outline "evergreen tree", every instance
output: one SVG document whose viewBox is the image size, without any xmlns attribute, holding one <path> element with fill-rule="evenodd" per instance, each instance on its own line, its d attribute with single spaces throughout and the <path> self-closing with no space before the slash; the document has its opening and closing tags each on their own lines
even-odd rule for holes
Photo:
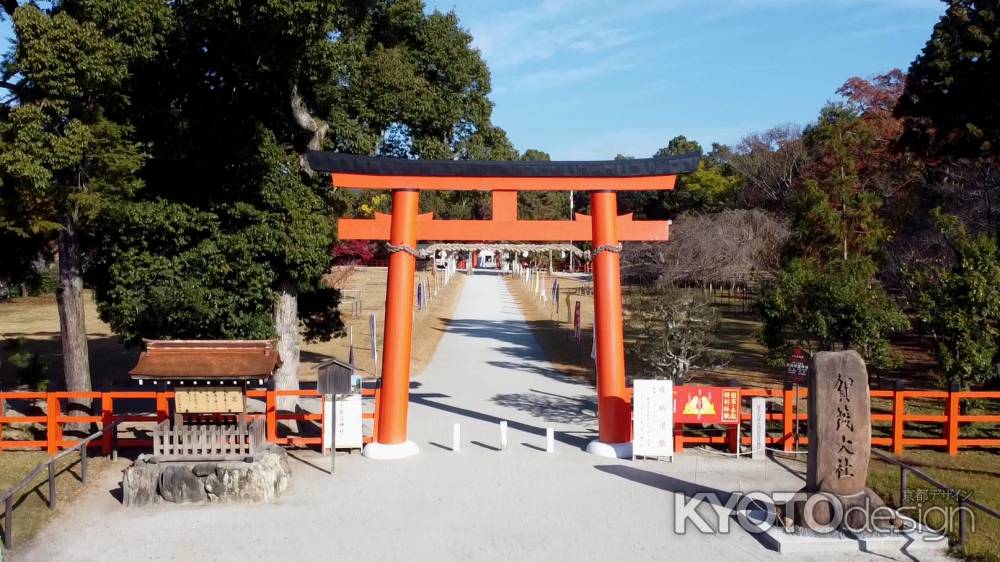
<svg viewBox="0 0 1000 562">
<path fill-rule="evenodd" d="M 137 173 L 143 160 L 141 147 L 135 142 L 131 124 L 122 117 L 131 100 L 125 85 L 133 69 L 146 63 L 157 52 L 169 16 L 162 1 L 140 0 L 124 4 L 110 0 L 77 1 L 65 0 L 44 9 L 33 3 L 3 2 L 3 10 L 13 21 L 14 47 L 3 62 L 0 84 L 9 94 L 0 112 L 0 221 L 3 237 L 16 243 L 2 246 L 3 262 L 25 265 L 54 256 L 59 265 L 58 304 L 65 384 L 68 390 L 85 391 L 91 388 L 83 299 L 84 237 L 93 229 L 95 218 L 120 197 L 131 197 L 142 185 Z"/>
<path fill-rule="evenodd" d="M 935 26 L 931 38 L 908 70 L 905 91 L 895 112 L 905 120 L 906 132 L 903 141 L 908 148 L 929 156 L 974 157 L 1000 154 L 1000 47 L 1000 5 L 994 0 L 945 0 L 948 6 L 945 13 Z"/>
<path fill-rule="evenodd" d="M 278 0 L 262 3 L 221 0 L 181 0 L 170 4 L 173 24 L 157 59 L 130 79 L 137 135 L 147 146 L 151 158 L 142 173 L 147 185 L 141 196 L 110 209 L 101 242 L 105 249 L 95 277 L 101 314 L 122 337 L 278 338 L 283 364 L 274 380 L 278 388 L 296 388 L 300 337 L 325 340 L 341 332 L 336 292 L 321 282 L 332 263 L 333 220 L 343 212 L 359 215 L 389 208 L 387 198 L 330 188 L 328 176 L 314 175 L 303 164 L 302 154 L 309 149 L 412 158 L 497 158 L 516 155 L 502 130 L 490 126 L 489 72 L 454 14 L 425 13 L 422 2 L 381 0 L 364 4 L 315 0 Z M 433 194 L 439 199 L 423 209 L 472 216 L 482 212 L 482 193 Z"/>
<path fill-rule="evenodd" d="M 949 260 L 939 260 L 935 263 L 920 263 L 911 269 L 908 276 L 915 295 L 914 306 L 921 321 L 921 329 L 933 338 L 935 355 L 942 370 L 942 383 L 957 379 L 965 390 L 974 384 L 982 384 L 994 378 L 1000 331 L 1000 266 L 996 242 L 987 235 L 970 235 L 955 217 L 944 215 L 936 210 L 931 213 L 935 223 L 945 240 L 951 255 Z"/>
</svg>

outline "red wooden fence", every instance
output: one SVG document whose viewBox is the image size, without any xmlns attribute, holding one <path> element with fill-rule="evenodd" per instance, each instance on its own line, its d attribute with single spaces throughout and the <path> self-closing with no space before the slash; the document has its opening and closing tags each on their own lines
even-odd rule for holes
<svg viewBox="0 0 1000 562">
<path fill-rule="evenodd" d="M 155 424 L 167 419 L 170 414 L 170 402 L 175 394 L 171 391 L 120 391 L 96 392 L 12 392 L 0 393 L 0 451 L 14 449 L 43 449 L 53 456 L 61 449 L 72 447 L 78 440 L 64 438 L 63 425 L 71 423 L 91 423 L 109 427 L 115 422 L 131 423 L 144 422 Z M 266 435 L 269 442 L 285 445 L 321 445 L 322 436 L 278 436 L 278 423 L 285 420 L 312 421 L 322 426 L 322 413 L 280 412 L 277 408 L 277 397 L 294 396 L 309 398 L 322 398 L 315 390 L 251 390 L 246 393 L 251 398 L 264 399 L 264 411 L 249 414 L 251 419 L 262 416 L 266 417 Z M 45 439 L 25 440 L 5 439 L 5 425 L 44 424 L 46 429 Z M 26 402 L 45 402 L 45 415 L 21 416 L 8 415 L 7 402 Z M 62 403 L 70 399 L 90 399 L 99 415 L 64 415 Z M 115 411 L 116 400 L 154 400 L 154 411 L 147 413 L 120 413 Z M 152 448 L 152 438 L 118 438 L 118 446 L 126 448 Z M 91 443 L 90 447 L 101 447 L 103 454 L 110 454 L 113 436 L 108 431 L 101 441 Z M 377 409 L 362 413 L 363 420 L 372 420 L 372 427 L 377 427 Z M 363 389 L 362 396 L 377 399 L 378 391 L 374 389 Z M 373 436 L 366 436 L 365 441 L 370 441 Z"/>
<path fill-rule="evenodd" d="M 117 421 L 127 423 L 144 422 L 157 423 L 168 418 L 173 391 L 112 391 L 108 392 L 0 392 L 0 401 L 44 401 L 45 415 L 9 416 L 5 406 L 0 414 L 0 451 L 11 449 L 46 449 L 51 455 L 77 442 L 63 437 L 63 425 L 70 423 L 95 423 L 107 427 Z M 873 433 L 886 432 L 888 436 L 873 436 L 872 445 L 890 448 L 894 454 L 900 454 L 908 447 L 929 447 L 945 449 L 953 457 L 962 448 L 1000 448 L 1000 438 L 962 438 L 959 429 L 966 424 L 1000 424 L 1000 415 L 972 415 L 960 413 L 962 400 L 1000 401 L 1000 392 L 971 391 L 872 390 L 872 401 L 884 400 L 891 403 L 890 412 L 872 410 Z M 795 421 L 806 421 L 806 389 L 741 389 L 744 404 L 741 420 L 750 422 L 749 402 L 754 396 L 772 399 L 780 408 L 766 414 L 766 420 L 782 427 L 779 432 L 770 431 L 766 437 L 766 445 L 788 451 L 795 449 Z M 322 414 L 282 412 L 277 411 L 277 398 L 283 396 L 321 398 L 315 390 L 249 390 L 248 397 L 264 400 L 264 410 L 250 416 L 266 416 L 266 433 L 269 441 L 277 444 L 304 446 L 321 444 L 321 436 L 278 436 L 278 422 L 286 420 L 322 422 Z M 724 446 L 734 453 L 738 450 L 737 437 L 740 433 L 734 425 L 721 435 L 703 435 L 696 426 L 676 426 L 675 431 L 675 450 L 680 453 L 686 445 L 703 444 Z M 45 424 L 47 438 L 32 440 L 4 439 L 4 426 L 19 424 Z M 70 398 L 91 399 L 100 415 L 63 415 L 63 402 Z M 147 413 L 119 413 L 114 410 L 116 401 L 138 399 L 154 400 L 154 411 Z M 907 423 L 941 425 L 939 436 L 925 437 L 906 436 Z M 907 401 L 939 402 L 942 414 L 907 413 Z M 362 395 L 377 402 L 374 411 L 363 412 L 363 419 L 371 421 L 374 433 L 376 425 L 378 390 L 365 388 Z M 120 447 L 152 447 L 151 439 L 130 438 L 117 441 Z M 109 454 L 113 437 L 108 433 L 100 443 L 91 443 Z M 749 431 L 743 431 L 738 443 L 750 445 Z M 808 439 L 804 432 L 799 438 L 799 445 L 808 445 Z M 796 412 L 796 391 L 803 408 Z M 366 434 L 365 441 L 370 442 L 375 436 Z"/>
</svg>

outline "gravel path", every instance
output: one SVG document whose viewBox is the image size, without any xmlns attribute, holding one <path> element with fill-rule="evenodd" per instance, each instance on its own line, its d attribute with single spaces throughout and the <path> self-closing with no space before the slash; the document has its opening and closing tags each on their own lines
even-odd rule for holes
<svg viewBox="0 0 1000 562">
<path fill-rule="evenodd" d="M 163 506 L 152 509 L 123 509 L 108 491 L 118 487 L 115 473 L 75 504 L 38 539 L 13 558 L 19 561 L 195 560 L 199 561 L 308 560 L 608 560 L 620 559 L 765 560 L 776 556 L 735 525 L 729 535 L 674 534 L 672 513 L 675 497 L 697 490 L 796 490 L 802 482 L 795 474 L 774 463 L 751 463 L 689 450 L 671 463 L 614 461 L 590 456 L 580 450 L 595 433 L 594 388 L 562 376 L 550 368 L 503 281 L 494 275 L 477 274 L 467 279 L 461 301 L 434 358 L 411 390 L 410 437 L 421 449 L 421 455 L 399 461 L 374 461 L 355 455 L 339 457 L 336 476 L 324 473 L 329 461 L 312 452 L 295 452 L 293 485 L 277 504 L 256 506 Z M 508 450 L 498 451 L 498 420 L 510 421 Z M 462 424 L 461 452 L 451 452 L 452 423 Z M 557 430 L 556 452 L 544 453 L 546 427 Z"/>
</svg>

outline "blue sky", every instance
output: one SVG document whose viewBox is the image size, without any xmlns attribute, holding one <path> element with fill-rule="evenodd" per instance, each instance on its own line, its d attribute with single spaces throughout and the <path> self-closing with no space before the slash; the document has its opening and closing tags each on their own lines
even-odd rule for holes
<svg viewBox="0 0 1000 562">
<path fill-rule="evenodd" d="M 494 123 L 504 128 L 518 149 L 539 148 L 559 159 L 608 159 L 619 153 L 648 157 L 675 135 L 684 134 L 708 147 L 711 142 L 735 143 L 748 132 L 787 122 L 808 123 L 843 82 L 854 75 L 868 77 L 895 67 L 905 69 L 922 48 L 945 7 L 939 0 L 426 0 L 429 9 L 455 10 L 491 68 L 493 79 Z M 0 25 L 4 45 L 10 30 L 6 21 Z"/>
<path fill-rule="evenodd" d="M 707 149 L 711 142 L 735 143 L 748 132 L 787 122 L 808 123 L 827 100 L 836 98 L 835 90 L 851 76 L 869 77 L 895 67 L 905 69 L 922 48 L 945 7 L 939 0 L 658 0 L 618 2 L 606 0 L 426 0 L 430 9 L 454 10 L 490 66 L 493 78 L 494 123 L 504 128 L 518 149 L 540 148 L 558 159 L 608 159 L 620 153 L 641 157 L 649 156 L 679 133 L 700 141 Z"/>
</svg>

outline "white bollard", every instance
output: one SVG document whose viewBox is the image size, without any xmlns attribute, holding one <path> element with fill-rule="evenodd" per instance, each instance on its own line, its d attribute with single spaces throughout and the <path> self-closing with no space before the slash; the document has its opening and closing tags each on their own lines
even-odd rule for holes
<svg viewBox="0 0 1000 562">
<path fill-rule="evenodd" d="M 508 422 L 504 420 L 499 422 L 500 438 L 500 449 L 504 451 L 507 447 L 508 441 Z"/>
<path fill-rule="evenodd" d="M 751 402 L 751 460 L 765 460 L 766 457 L 764 448 L 765 446 L 766 424 L 766 399 L 762 397 L 754 397 Z"/>
<path fill-rule="evenodd" d="M 456 423 L 453 426 L 453 437 L 452 452 L 460 452 L 460 424 Z"/>
<path fill-rule="evenodd" d="M 551 428 L 546 428 L 546 453 L 554 453 L 554 430 Z"/>
</svg>

